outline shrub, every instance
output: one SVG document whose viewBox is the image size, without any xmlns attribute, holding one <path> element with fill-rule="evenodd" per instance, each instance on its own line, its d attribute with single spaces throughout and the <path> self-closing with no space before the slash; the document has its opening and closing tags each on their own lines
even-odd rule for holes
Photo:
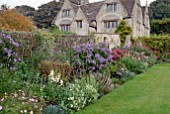
<svg viewBox="0 0 170 114">
<path fill-rule="evenodd" d="M 123 56 L 123 50 L 117 48 L 112 50 L 113 61 L 115 61 L 122 58 Z"/>
<path fill-rule="evenodd" d="M 14 9 L 9 9 L 7 6 L 3 5 L 2 7 L 2 11 L 0 13 L 1 17 L 0 15 L 0 28 L 4 30 L 9 30 L 24 31 L 31 31 L 35 28 L 34 27 L 31 21 L 26 17 L 19 13 Z"/>
<path fill-rule="evenodd" d="M 48 60 L 44 60 L 46 61 L 42 61 L 40 64 L 40 68 L 41 74 L 45 76 L 45 82 L 48 82 L 49 75 L 52 69 L 55 73 L 54 76 L 55 79 L 56 75 L 60 75 L 62 77 L 59 77 L 65 81 L 63 82 L 66 82 L 70 80 L 72 72 L 73 72 L 73 68 L 68 62 L 66 63 L 57 62 Z"/>
<path fill-rule="evenodd" d="M 121 59 L 119 62 L 123 63 L 125 66 L 125 68 L 129 69 L 128 70 L 137 74 L 143 73 L 147 68 L 147 64 L 141 61 L 142 60 L 137 60 L 130 56 L 131 57 L 126 57 Z"/>
<path fill-rule="evenodd" d="M 119 34 L 121 39 L 121 43 L 124 44 L 125 43 L 126 35 L 130 35 L 132 32 L 132 31 L 131 27 L 127 26 L 127 22 L 125 20 L 121 20 L 115 32 L 115 33 Z"/>
<path fill-rule="evenodd" d="M 164 36 L 158 37 L 160 36 L 153 36 L 150 38 L 142 38 L 141 40 L 144 46 L 146 46 L 151 50 L 152 50 L 154 54 L 158 57 L 158 59 L 165 61 L 168 61 L 166 60 L 170 59 L 170 47 L 169 49 L 170 45 L 170 37 Z"/>
<path fill-rule="evenodd" d="M 101 43 L 97 44 L 84 44 L 76 46 L 73 47 L 74 57 L 73 55 L 71 63 L 76 70 L 80 73 L 85 71 L 86 72 L 93 71 L 91 72 L 101 71 L 105 69 L 112 60 L 112 57 L 110 49 L 106 46 L 108 45 L 104 43 Z"/>
<path fill-rule="evenodd" d="M 150 24 L 151 26 L 151 34 L 155 34 L 159 35 L 164 34 L 170 34 L 170 30 L 169 26 L 170 24 L 170 19 L 164 19 L 162 20 L 152 20 Z"/>
<path fill-rule="evenodd" d="M 61 98 L 63 98 L 61 102 L 61 105 L 67 110 L 72 112 L 73 111 L 78 111 L 85 107 L 86 106 L 92 103 L 96 100 L 97 100 L 98 96 L 99 96 L 97 92 L 95 81 L 94 79 L 93 79 L 94 81 L 91 81 L 88 83 L 85 78 L 80 79 L 82 80 L 74 80 L 76 81 L 72 84 L 69 84 L 68 87 L 65 88 L 65 92 L 64 94 L 65 96 Z M 92 78 L 88 78 L 91 79 L 92 79 Z M 94 83 L 91 83 L 92 82 Z"/>
<path fill-rule="evenodd" d="M 114 81 L 115 85 L 116 83 L 121 84 L 125 83 L 130 80 L 135 76 L 137 75 L 133 72 L 132 72 L 125 68 L 119 68 L 114 77 L 115 78 L 120 81 Z"/>
</svg>

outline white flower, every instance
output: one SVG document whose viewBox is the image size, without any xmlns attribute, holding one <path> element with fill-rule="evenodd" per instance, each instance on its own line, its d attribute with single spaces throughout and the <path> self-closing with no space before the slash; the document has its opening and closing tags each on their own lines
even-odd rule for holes
<svg viewBox="0 0 170 114">
<path fill-rule="evenodd" d="M 22 109 L 20 112 L 23 113 Z"/>
<path fill-rule="evenodd" d="M 3 103 L 4 99 L 4 98 L 2 98 L 1 100 Z"/>
<path fill-rule="evenodd" d="M 60 80 L 60 85 L 63 85 L 63 80 Z"/>
<path fill-rule="evenodd" d="M 24 110 L 24 113 L 27 113 L 27 110 Z"/>
<path fill-rule="evenodd" d="M 54 70 L 51 70 L 50 72 L 50 76 L 54 76 Z"/>
<path fill-rule="evenodd" d="M 72 108 L 73 106 L 71 103 L 70 107 Z"/>
</svg>

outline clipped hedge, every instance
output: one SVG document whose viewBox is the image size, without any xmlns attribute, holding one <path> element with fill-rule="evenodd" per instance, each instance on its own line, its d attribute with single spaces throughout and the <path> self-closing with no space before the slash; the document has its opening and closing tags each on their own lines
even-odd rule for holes
<svg viewBox="0 0 170 114">
<path fill-rule="evenodd" d="M 164 19 L 162 20 L 153 20 L 150 22 L 151 28 L 151 34 L 158 34 L 156 35 L 161 34 L 170 34 L 170 26 L 169 28 L 170 23 L 170 19 Z"/>
</svg>

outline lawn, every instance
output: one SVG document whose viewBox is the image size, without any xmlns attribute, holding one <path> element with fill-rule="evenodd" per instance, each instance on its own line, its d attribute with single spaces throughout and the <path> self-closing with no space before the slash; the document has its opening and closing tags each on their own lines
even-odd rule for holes
<svg viewBox="0 0 170 114">
<path fill-rule="evenodd" d="M 170 111 L 170 64 L 168 63 L 164 63 L 166 64 L 162 64 L 156 65 L 148 70 L 147 72 L 140 75 L 136 77 L 132 80 L 123 85 L 105 96 L 93 104 L 87 107 L 81 111 L 75 114 L 168 114 Z"/>
</svg>

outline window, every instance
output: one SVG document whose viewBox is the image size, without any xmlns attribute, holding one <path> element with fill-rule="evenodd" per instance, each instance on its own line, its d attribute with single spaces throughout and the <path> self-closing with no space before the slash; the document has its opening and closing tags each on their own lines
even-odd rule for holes
<svg viewBox="0 0 170 114">
<path fill-rule="evenodd" d="M 61 30 L 64 31 L 70 31 L 70 25 L 61 25 Z"/>
<path fill-rule="evenodd" d="M 70 10 L 63 10 L 62 16 L 65 17 L 70 16 Z"/>
<path fill-rule="evenodd" d="M 116 20 L 112 21 L 104 21 L 104 28 L 110 29 L 111 28 L 116 28 L 118 25 L 118 21 Z"/>
<path fill-rule="evenodd" d="M 81 24 L 83 24 L 82 21 L 83 20 L 79 20 L 78 22 L 77 20 L 77 28 L 82 28 L 83 25 Z"/>
<path fill-rule="evenodd" d="M 107 11 L 117 11 L 117 3 L 112 3 L 114 4 L 107 4 Z"/>
</svg>

